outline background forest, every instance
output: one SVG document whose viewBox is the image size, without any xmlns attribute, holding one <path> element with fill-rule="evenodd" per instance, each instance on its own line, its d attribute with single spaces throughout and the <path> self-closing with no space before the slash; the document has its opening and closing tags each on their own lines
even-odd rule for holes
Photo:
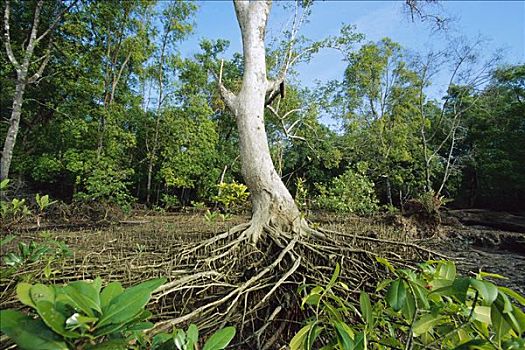
<svg viewBox="0 0 525 350">
<path fill-rule="evenodd" d="M 525 341 L 524 255 L 525 211 L 525 64 L 481 38 L 472 40 L 449 30 L 450 23 L 435 0 L 399 2 L 407 23 L 425 25 L 434 33 L 425 39 L 436 48 L 415 50 L 387 37 L 372 41 L 352 24 L 340 24 L 337 32 L 312 38 L 301 34 L 318 9 L 310 0 L 283 2 L 234 0 L 230 9 L 238 21 L 242 46 L 221 38 L 223 3 L 137 0 L 6 0 L 2 2 L 3 42 L 0 58 L 1 81 L 0 238 L 0 349 L 206 349 L 337 349 L 341 350 L 396 349 L 524 349 Z M 218 33 L 201 38 L 197 46 L 194 36 L 203 7 L 217 6 L 213 21 Z M 335 53 L 345 69 L 333 77 L 315 61 L 328 52 Z M 287 17 L 287 24 L 276 33 L 269 13 Z M 307 83 L 300 78 L 305 73 L 325 79 Z"/>
<path fill-rule="evenodd" d="M 225 83 L 233 90 L 239 85 L 243 70 L 241 54 L 220 63 L 228 42 L 224 40 L 202 40 L 200 53 L 184 59 L 177 49 L 193 30 L 196 4 L 189 2 L 163 2 L 127 1 L 116 7 L 112 2 L 76 2 L 62 15 L 69 2 L 44 1 L 40 15 L 40 28 L 52 29 L 35 47 L 29 62 L 19 130 L 9 173 L 17 190 L 24 192 L 43 192 L 63 201 L 103 201 L 127 208 L 140 204 L 174 208 L 199 202 L 212 203 L 220 182 L 243 182 L 239 172 L 238 139 L 234 121 L 219 97 L 211 72 L 223 65 Z M 525 65 L 499 65 L 497 59 L 488 57 L 482 42 L 453 41 L 443 52 L 413 53 L 387 38 L 371 43 L 352 26 L 343 26 L 340 35 L 315 42 L 302 37 L 294 53 L 299 61 L 307 62 L 319 50 L 339 50 L 347 66 L 343 76 L 313 88 L 306 88 L 293 81 L 286 85 L 286 97 L 267 111 L 266 119 L 272 155 L 278 171 L 293 194 L 298 188 L 309 206 L 331 210 L 369 213 L 383 206 L 402 208 L 407 200 L 431 194 L 452 200 L 452 206 L 520 210 L 525 202 L 525 128 L 524 120 Z M 11 46 L 15 57 L 25 58 L 29 30 L 34 20 L 35 2 L 14 2 L 11 6 Z M 1 118 L 0 133 L 3 142 L 7 133 L 17 81 L 15 66 L 2 49 L 1 57 Z M 443 96 L 432 94 L 433 80 L 437 73 L 446 75 L 449 81 Z M 277 66 L 286 42 L 275 42 L 268 58 L 269 65 Z M 337 121 L 339 127 L 327 127 L 323 120 Z"/>
</svg>

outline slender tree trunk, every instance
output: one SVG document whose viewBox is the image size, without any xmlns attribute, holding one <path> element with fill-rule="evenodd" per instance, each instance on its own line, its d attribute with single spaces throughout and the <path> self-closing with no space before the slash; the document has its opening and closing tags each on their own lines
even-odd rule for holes
<svg viewBox="0 0 525 350">
<path fill-rule="evenodd" d="M 18 76 L 16 84 L 16 88 L 12 108 L 12 113 L 9 121 L 9 125 L 3 149 L 0 166 L 0 179 L 4 179 L 8 178 L 10 168 L 14 149 L 19 129 L 23 100 L 26 84 L 26 72 L 22 72 Z"/>
<path fill-rule="evenodd" d="M 241 90 L 231 105 L 236 117 L 239 134 L 242 175 L 250 191 L 253 209 L 250 231 L 252 242 L 256 243 L 266 225 L 289 231 L 299 231 L 301 222 L 300 213 L 291 195 L 285 186 L 275 169 L 271 158 L 264 121 L 265 97 L 269 83 L 266 75 L 265 46 L 264 41 L 266 25 L 271 5 L 271 1 L 234 1 L 235 8 L 242 35 L 244 59 L 244 72 Z"/>
</svg>

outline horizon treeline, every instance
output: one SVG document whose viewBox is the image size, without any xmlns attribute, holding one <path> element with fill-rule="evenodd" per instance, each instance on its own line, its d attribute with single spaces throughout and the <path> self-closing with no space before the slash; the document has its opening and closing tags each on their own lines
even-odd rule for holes
<svg viewBox="0 0 525 350">
<path fill-rule="evenodd" d="M 217 75 L 232 92 L 239 88 L 243 69 L 242 54 L 234 54 L 231 59 L 223 59 L 228 41 L 202 40 L 198 54 L 185 58 L 177 48 L 193 32 L 196 7 L 194 2 L 110 1 L 87 1 L 67 2 L 51 0 L 43 2 L 39 15 L 39 34 L 51 29 L 34 47 L 25 81 L 21 117 L 9 171 L 12 187 L 20 193 L 40 192 L 65 201 L 100 201 L 129 207 L 135 203 L 157 206 L 189 205 L 193 202 L 212 203 L 220 182 L 242 182 L 235 122 L 217 93 Z M 401 208 L 409 200 L 428 195 L 446 198 L 456 207 L 525 210 L 525 64 L 505 65 L 488 54 L 481 41 L 454 40 L 446 50 L 422 53 L 412 52 L 387 38 L 372 43 L 350 26 L 342 26 L 340 35 L 317 42 L 302 38 L 295 45 L 296 63 L 306 63 L 320 50 L 339 50 L 347 68 L 338 79 L 307 88 L 292 78 L 268 106 L 265 118 L 274 165 L 292 193 L 321 208 L 367 213 L 382 206 Z M 9 43 L 14 57 L 22 63 L 27 52 L 31 30 L 35 23 L 37 1 L 11 1 Z M 0 138 L 4 145 L 13 114 L 13 100 L 21 83 L 17 68 L 4 46 L 0 56 L 1 78 L 1 111 Z M 274 76 L 288 44 L 286 40 L 274 43 L 268 52 L 269 74 Z M 445 81 L 442 94 L 438 94 L 437 81 Z M 359 203 L 348 206 L 348 196 Z M 338 124 L 328 128 L 326 121 Z"/>
</svg>

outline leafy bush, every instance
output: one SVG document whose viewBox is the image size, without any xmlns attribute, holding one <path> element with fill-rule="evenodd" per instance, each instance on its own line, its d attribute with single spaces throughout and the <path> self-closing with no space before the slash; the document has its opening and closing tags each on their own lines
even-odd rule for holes
<svg viewBox="0 0 525 350">
<path fill-rule="evenodd" d="M 6 254 L 3 258 L 4 263 L 9 266 L 17 267 L 26 263 L 30 263 L 38 261 L 46 255 L 50 254 L 57 256 L 67 255 L 70 251 L 63 242 L 53 241 L 57 244 L 53 248 L 49 242 L 49 244 L 43 243 L 43 244 L 32 241 L 28 244 L 21 242 L 18 243 L 18 252 L 11 252 Z"/>
<path fill-rule="evenodd" d="M 176 208 L 180 206 L 181 204 L 177 196 L 173 195 L 165 194 L 163 194 L 161 200 L 165 209 L 168 210 Z"/>
<path fill-rule="evenodd" d="M 426 214 L 430 215 L 434 215 L 439 213 L 440 208 L 444 205 L 449 201 L 443 196 L 439 196 L 432 190 L 425 192 L 418 196 L 417 200 L 421 205 Z"/>
<path fill-rule="evenodd" d="M 341 175 L 332 180 L 328 187 L 318 184 L 316 186 L 320 194 L 316 198 L 315 202 L 318 209 L 323 209 L 343 213 L 369 214 L 378 210 L 378 201 L 375 195 L 374 186 L 373 182 L 368 179 L 362 172 L 357 172 L 349 168 Z"/>
<path fill-rule="evenodd" d="M 25 199 L 14 198 L 10 201 L 5 200 L 4 198 L 0 198 L 0 216 L 2 220 L 2 224 L 8 227 L 19 223 L 24 219 L 31 216 L 32 212 L 26 203 Z M 58 201 L 51 201 L 48 195 L 41 196 L 40 194 L 36 194 L 35 199 L 37 206 L 37 212 L 34 217 L 35 217 L 37 225 L 40 226 L 41 220 L 45 213 L 46 209 Z M 8 189 L 9 179 L 5 179 L 0 182 L 0 193 L 2 193 Z"/>
<path fill-rule="evenodd" d="M 171 334 L 165 333 L 159 333 L 153 337 L 152 349 L 159 350 L 170 350 L 174 349 L 181 350 L 196 350 L 201 349 L 198 347 L 199 341 L 199 332 L 197 326 L 193 324 L 191 324 L 186 331 L 181 329 L 175 328 Z M 229 344 L 235 335 L 236 331 L 234 327 L 226 327 L 216 332 L 208 338 L 208 339 L 204 344 L 201 350 L 222 350 Z"/>
<path fill-rule="evenodd" d="M 242 206 L 246 203 L 249 196 L 249 192 L 247 190 L 247 186 L 238 183 L 234 181 L 230 183 L 222 183 L 218 185 L 219 192 L 218 195 L 213 197 L 213 200 L 223 205 L 225 210 L 228 212 L 237 209 Z"/>
<path fill-rule="evenodd" d="M 132 340 L 135 340 L 140 332 L 153 326 L 150 322 L 145 322 L 152 314 L 144 308 L 150 298 L 153 291 L 165 282 L 164 278 L 150 280 L 124 290 L 119 282 L 112 282 L 102 289 L 102 280 L 98 278 L 91 282 L 81 281 L 72 282 L 64 286 L 21 283 L 17 284 L 17 296 L 21 302 L 35 310 L 38 315 L 37 319 L 15 310 L 4 310 L 0 312 L 2 322 L 0 327 L 1 331 L 11 338 L 22 349 L 58 350 L 63 349 L 126 349 Z"/>
<path fill-rule="evenodd" d="M 358 306 L 335 291 L 336 287 L 340 290 L 351 291 L 343 282 L 337 282 L 340 269 L 338 264 L 329 284 L 325 287 L 313 286 L 303 299 L 302 307 L 307 306 L 313 314 L 304 327 L 295 335 L 290 344 L 291 350 L 320 348 L 327 349 L 466 349 L 523 349 L 525 342 L 522 338 L 525 332 L 525 314 L 513 301 L 525 306 L 525 298 L 511 289 L 498 286 L 484 279 L 486 277 L 501 278 L 502 276 L 480 272 L 475 278 L 457 276 L 455 264 L 450 261 L 430 261 L 421 265 L 417 272 L 406 269 L 396 269 L 385 259 L 378 258 L 379 262 L 386 266 L 393 276 L 380 282 L 375 291 L 380 292 L 387 288 L 385 296 L 373 304 L 368 294 L 361 291 Z"/>
</svg>

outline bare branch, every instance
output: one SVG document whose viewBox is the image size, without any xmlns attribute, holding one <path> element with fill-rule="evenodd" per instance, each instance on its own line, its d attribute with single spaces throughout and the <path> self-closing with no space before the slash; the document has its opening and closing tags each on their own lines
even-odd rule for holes
<svg viewBox="0 0 525 350">
<path fill-rule="evenodd" d="M 42 33 L 35 41 L 35 45 L 39 42 L 52 31 L 53 31 L 56 26 L 57 26 L 64 15 L 65 14 L 76 4 L 78 0 L 73 0 L 69 6 L 64 9 L 58 14 L 53 23 L 49 26 L 47 30 Z"/>
<path fill-rule="evenodd" d="M 213 70 L 209 70 L 215 78 L 217 82 L 219 90 L 219 92 L 226 105 L 231 112 L 235 114 L 236 106 L 236 102 L 237 96 L 232 92 L 228 89 L 226 88 L 222 82 L 222 61 L 221 64 L 221 70 L 220 75 L 217 75 Z"/>
<path fill-rule="evenodd" d="M 14 54 L 12 50 L 10 32 L 10 0 L 5 0 L 4 23 L 4 41 L 7 54 L 10 61 L 18 72 L 22 69 Z"/>
<path fill-rule="evenodd" d="M 48 63 L 50 59 L 51 55 L 51 49 L 53 45 L 53 43 L 52 39 L 50 39 L 45 55 L 40 58 L 33 63 L 36 63 L 43 59 L 43 61 L 39 67 L 36 73 L 28 79 L 28 83 L 34 83 L 38 81 L 42 76 L 46 66 Z"/>
</svg>

